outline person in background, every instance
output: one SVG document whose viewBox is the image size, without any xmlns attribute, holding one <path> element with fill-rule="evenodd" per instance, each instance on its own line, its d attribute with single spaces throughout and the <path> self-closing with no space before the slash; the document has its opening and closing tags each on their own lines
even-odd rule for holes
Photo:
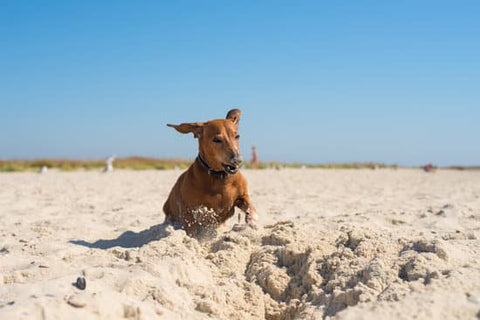
<svg viewBox="0 0 480 320">
<path fill-rule="evenodd" d="M 254 146 L 252 146 L 252 157 L 250 163 L 251 167 L 253 168 L 257 168 L 259 164 L 258 156 L 256 147 Z"/>
</svg>

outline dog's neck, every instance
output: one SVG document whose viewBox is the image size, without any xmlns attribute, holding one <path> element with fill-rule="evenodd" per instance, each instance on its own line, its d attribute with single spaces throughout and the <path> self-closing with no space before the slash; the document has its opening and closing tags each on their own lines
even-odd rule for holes
<svg viewBox="0 0 480 320">
<path fill-rule="evenodd" d="M 199 153 L 196 159 L 200 165 L 208 174 L 211 177 L 223 180 L 227 178 L 229 174 L 225 171 L 216 171 L 211 168 L 206 161 L 203 156 Z"/>
</svg>

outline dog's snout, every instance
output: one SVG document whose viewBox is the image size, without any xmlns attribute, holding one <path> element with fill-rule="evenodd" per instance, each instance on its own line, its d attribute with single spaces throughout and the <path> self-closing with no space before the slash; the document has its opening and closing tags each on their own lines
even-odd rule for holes
<svg viewBox="0 0 480 320">
<path fill-rule="evenodd" d="M 241 164 L 243 160 L 241 156 L 242 155 L 233 155 L 231 158 L 231 163 L 236 165 L 240 165 Z"/>
</svg>

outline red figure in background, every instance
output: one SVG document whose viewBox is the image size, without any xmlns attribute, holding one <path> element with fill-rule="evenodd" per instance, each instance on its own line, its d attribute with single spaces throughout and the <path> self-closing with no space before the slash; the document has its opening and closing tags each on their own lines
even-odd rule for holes
<svg viewBox="0 0 480 320">
<path fill-rule="evenodd" d="M 251 167 L 253 168 L 257 168 L 259 164 L 258 156 L 256 147 L 254 145 L 252 148 L 252 157 L 250 163 Z"/>
</svg>

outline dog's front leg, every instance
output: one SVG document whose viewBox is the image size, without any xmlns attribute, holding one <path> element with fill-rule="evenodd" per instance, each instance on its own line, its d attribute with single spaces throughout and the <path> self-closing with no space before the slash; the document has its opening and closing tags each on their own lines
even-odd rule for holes
<svg viewBox="0 0 480 320">
<path fill-rule="evenodd" d="M 258 216 L 256 213 L 256 208 L 251 204 L 250 199 L 248 195 L 244 195 L 239 197 L 235 203 L 235 207 L 236 206 L 242 210 L 245 214 L 245 222 L 248 223 L 253 223 L 257 221 L 258 220 Z"/>
</svg>

